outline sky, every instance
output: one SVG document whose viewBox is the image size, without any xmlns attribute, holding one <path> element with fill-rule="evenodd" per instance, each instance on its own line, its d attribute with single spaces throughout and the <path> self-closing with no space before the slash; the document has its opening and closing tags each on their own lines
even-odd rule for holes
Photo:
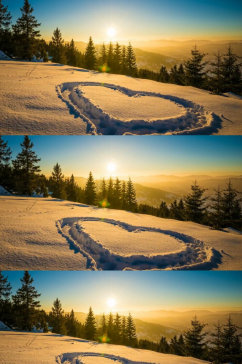
<svg viewBox="0 0 242 364">
<path fill-rule="evenodd" d="M 242 136 L 236 136 L 115 136 L 31 136 L 34 146 L 34 150 L 41 159 L 40 165 L 43 173 L 49 176 L 55 164 L 59 163 L 65 176 L 87 177 L 91 170 L 96 178 L 105 178 L 111 176 L 124 178 L 157 175 L 185 175 L 204 174 L 213 176 L 242 174 Z M 23 140 L 23 136 L 4 136 L 13 153 L 13 160 L 21 150 L 20 144 Z"/>
<path fill-rule="evenodd" d="M 47 310 L 51 308 L 53 302 L 57 297 L 61 300 L 63 308 L 67 312 L 73 308 L 75 312 L 87 312 L 90 305 L 96 313 L 109 312 L 111 307 L 106 302 L 111 298 L 116 301 L 115 307 L 111 308 L 114 312 L 130 313 L 158 310 L 178 310 L 201 309 L 221 310 L 225 309 L 238 310 L 242 308 L 241 304 L 242 300 L 242 272 L 220 271 L 178 271 L 161 272 L 159 271 L 141 271 L 137 272 L 119 271 L 110 272 L 100 271 L 35 271 L 30 273 L 34 280 L 34 285 L 41 295 L 41 303 L 43 308 Z M 21 286 L 20 280 L 23 276 L 23 272 L 19 271 L 6 271 L 2 273 L 8 277 L 13 289 L 13 294 Z"/>
<path fill-rule="evenodd" d="M 204 37 L 209 38 L 220 37 L 228 39 L 237 38 L 242 36 L 242 28 L 241 24 L 242 10 L 242 4 L 241 0 L 196 0 L 102 0 L 50 0 L 30 0 L 31 5 L 34 7 L 34 14 L 42 24 L 41 31 L 43 37 L 50 38 L 53 31 L 56 27 L 60 28 L 65 39 L 69 40 L 73 37 L 76 41 L 87 40 L 91 34 L 96 42 L 113 40 L 107 35 L 107 29 L 113 27 L 116 31 L 115 40 L 124 41 L 159 39 L 176 39 L 180 38 L 191 39 Z M 3 0 L 4 5 L 8 4 L 9 9 L 13 16 L 14 22 L 20 15 L 20 8 L 24 0 Z"/>
</svg>

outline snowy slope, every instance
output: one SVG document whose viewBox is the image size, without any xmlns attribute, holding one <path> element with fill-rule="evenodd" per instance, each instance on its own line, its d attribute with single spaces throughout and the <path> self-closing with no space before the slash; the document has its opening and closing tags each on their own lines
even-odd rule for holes
<svg viewBox="0 0 242 364">
<path fill-rule="evenodd" d="M 71 202 L 52 199 L 19 197 L 11 196 L 0 196 L 0 234 L 1 238 L 0 253 L 0 269 L 61 270 L 81 270 L 90 269 L 94 270 L 153 269 L 209 269 L 238 270 L 242 269 L 242 235 L 233 232 L 225 232 L 213 230 L 208 227 L 190 222 L 185 222 L 158 218 L 153 216 L 136 214 L 124 211 L 102 209 Z"/>
<path fill-rule="evenodd" d="M 181 134 L 242 134 L 241 114 L 242 110 L 242 100 L 231 97 L 212 95 L 205 91 L 190 87 L 159 83 L 154 81 L 138 79 L 120 75 L 105 74 L 56 64 L 6 61 L 0 61 L 0 112 L 1 116 L 0 127 L 0 134 L 135 134 L 164 134 L 168 133 Z"/>
<path fill-rule="evenodd" d="M 44 334 L 21 332 L 0 332 L 0 360 L 1 364 L 52 364 L 56 363 L 61 364 L 149 364 L 201 364 L 207 362 L 192 358 L 186 358 L 168 354 L 163 354 L 145 350 L 128 348 L 130 347 L 103 344 L 99 344 L 95 342 L 53 334 Z"/>
</svg>

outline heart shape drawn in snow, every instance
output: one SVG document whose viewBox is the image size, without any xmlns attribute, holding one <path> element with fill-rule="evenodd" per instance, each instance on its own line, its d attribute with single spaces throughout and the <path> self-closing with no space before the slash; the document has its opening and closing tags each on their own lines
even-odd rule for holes
<svg viewBox="0 0 242 364">
<path fill-rule="evenodd" d="M 65 218 L 56 222 L 58 231 L 66 238 L 71 248 L 80 253 L 87 258 L 87 269 L 100 270 L 141 270 L 164 269 L 210 269 L 216 266 L 220 263 L 221 257 L 220 253 L 213 249 L 207 246 L 201 241 L 190 236 L 173 231 L 160 229 L 152 227 L 134 226 L 117 220 L 92 217 L 75 217 L 73 218 Z"/>
<path fill-rule="evenodd" d="M 137 134 L 141 135 L 150 134 L 210 134 L 216 132 L 221 126 L 222 119 L 214 113 L 206 111 L 204 107 L 193 102 L 179 97 L 152 92 L 136 91 L 123 87 L 117 85 L 97 82 L 71 82 L 58 85 L 56 89 L 58 96 L 67 106 L 72 114 L 77 118 L 79 118 L 87 124 L 87 133 L 92 134 L 116 135 L 131 134 Z"/>
</svg>

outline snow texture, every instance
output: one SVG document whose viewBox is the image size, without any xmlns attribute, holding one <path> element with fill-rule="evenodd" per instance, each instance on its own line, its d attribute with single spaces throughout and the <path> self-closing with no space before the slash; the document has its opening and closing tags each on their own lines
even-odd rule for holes
<svg viewBox="0 0 242 364">
<path fill-rule="evenodd" d="M 241 270 L 242 252 L 242 235 L 232 231 L 218 231 L 196 223 L 165 219 L 123 211 L 99 208 L 71 202 L 48 198 L 33 198 L 10 196 L 0 196 L 0 233 L 1 237 L 0 256 L 0 269 L 57 270 L 152 270 L 156 269 L 191 270 L 209 269 L 230 270 Z"/>
<path fill-rule="evenodd" d="M 242 126 L 240 116 L 242 112 L 242 100 L 229 93 L 223 96 L 213 95 L 206 91 L 191 87 L 165 84 L 149 80 L 138 79 L 121 75 L 108 74 L 51 63 L 21 62 L 12 61 L 0 61 L 0 111 L 1 115 L 0 128 L 0 134 L 65 134 L 103 134 L 107 135 L 140 134 L 224 134 L 238 135 L 242 134 Z"/>
<path fill-rule="evenodd" d="M 136 349 L 118 345 L 99 344 L 95 342 L 54 334 L 29 333 L 25 332 L 6 332 L 0 331 L 0 360 L 1 364 L 57 364 L 134 364 L 203 364 L 208 362 L 189 357 L 183 357 L 167 354 L 163 354 L 146 350 Z"/>
</svg>

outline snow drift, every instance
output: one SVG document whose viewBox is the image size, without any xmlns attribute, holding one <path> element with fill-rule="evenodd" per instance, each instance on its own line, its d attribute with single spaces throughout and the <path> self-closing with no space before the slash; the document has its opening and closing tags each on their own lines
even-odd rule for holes
<svg viewBox="0 0 242 364">
<path fill-rule="evenodd" d="M 241 235 L 232 231 L 225 232 L 217 231 L 205 226 L 189 222 L 158 218 L 154 216 L 137 214 L 125 211 L 99 208 L 71 202 L 48 198 L 42 198 L 7 196 L 0 196 L 0 233 L 1 237 L 0 256 L 0 269 L 43 270 L 109 270 L 180 269 L 205 269 L 240 270 L 242 258 L 242 240 Z"/>
<path fill-rule="evenodd" d="M 242 135 L 241 117 L 242 107 L 242 100 L 229 94 L 223 96 L 213 95 L 206 91 L 190 87 L 162 83 L 120 75 L 108 74 L 51 63 L 6 61 L 0 61 L 0 111 L 1 115 L 0 128 L 0 134 L 58 134 L 106 134 L 110 135 L 133 134 L 220 134 Z"/>
<path fill-rule="evenodd" d="M 118 345 L 99 344 L 95 342 L 54 334 L 47 334 L 20 332 L 0 332 L 0 360 L 1 364 L 52 364 L 56 363 L 61 364 L 135 364 L 200 364 L 208 362 L 189 357 L 186 358 L 168 354 L 163 354 L 146 350 L 136 349 Z"/>
</svg>

